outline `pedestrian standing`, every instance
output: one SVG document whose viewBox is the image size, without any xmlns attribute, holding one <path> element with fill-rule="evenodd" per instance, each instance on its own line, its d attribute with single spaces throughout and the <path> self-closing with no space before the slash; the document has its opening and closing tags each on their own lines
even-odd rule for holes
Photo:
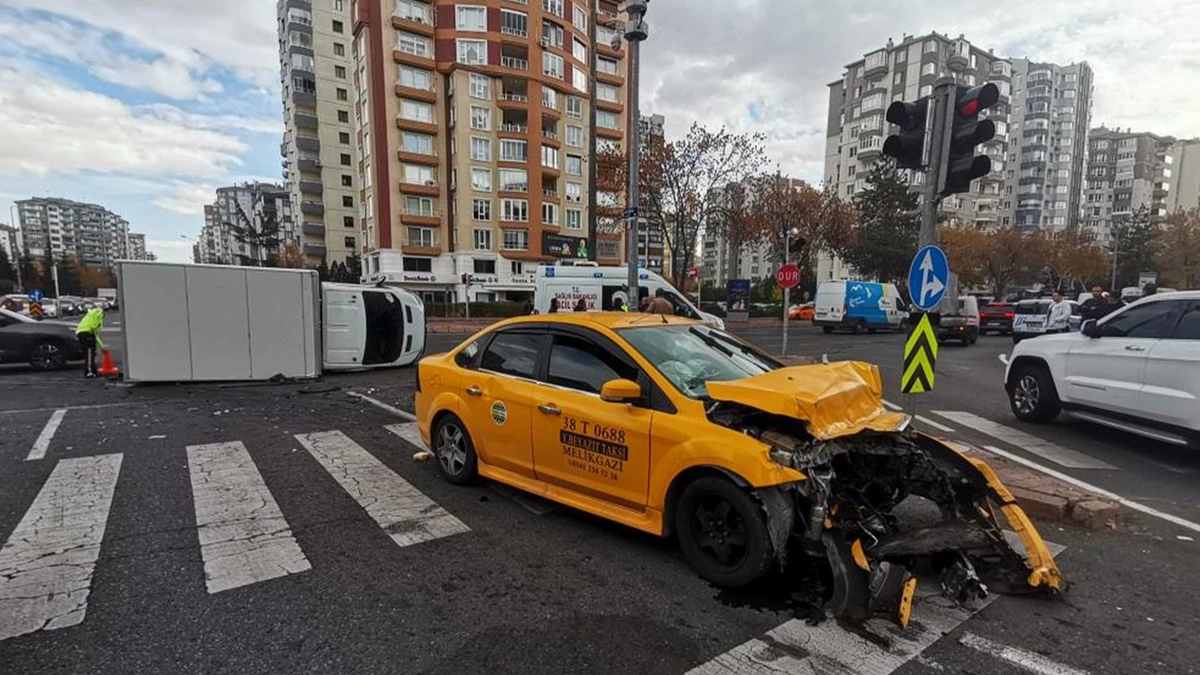
<svg viewBox="0 0 1200 675">
<path fill-rule="evenodd" d="M 586 299 L 581 297 L 576 304 L 574 308 L 574 312 L 588 312 L 588 304 Z"/>
<path fill-rule="evenodd" d="M 85 377 L 90 378 L 96 377 L 96 364 L 95 360 L 97 349 L 103 350 L 104 346 L 100 338 L 103 326 L 104 312 L 100 307 L 94 307 L 88 311 L 80 321 L 76 328 L 77 339 L 85 357 Z"/>
<path fill-rule="evenodd" d="M 648 309 L 649 313 L 669 315 L 673 315 L 675 311 L 673 304 L 667 298 L 664 289 L 656 289 L 655 296 Z"/>
<path fill-rule="evenodd" d="M 549 313 L 558 313 L 559 309 L 559 304 L 557 298 L 552 298 L 548 312 Z"/>
<path fill-rule="evenodd" d="M 1108 314 L 1110 310 L 1110 305 L 1101 286 L 1097 284 L 1093 286 L 1091 290 L 1092 296 L 1082 303 L 1081 308 L 1081 316 L 1082 320 L 1099 320 Z"/>
<path fill-rule="evenodd" d="M 1047 333 L 1063 333 L 1069 331 L 1069 325 L 1071 314 L 1071 306 L 1065 300 L 1061 292 L 1056 291 L 1053 295 L 1053 300 L 1049 310 L 1047 325 Z"/>
</svg>

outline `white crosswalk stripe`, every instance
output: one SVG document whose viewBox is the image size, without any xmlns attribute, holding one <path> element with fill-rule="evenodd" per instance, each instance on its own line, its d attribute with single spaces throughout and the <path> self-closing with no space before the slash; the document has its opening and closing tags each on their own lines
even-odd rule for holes
<svg viewBox="0 0 1200 675">
<path fill-rule="evenodd" d="M 311 566 L 294 537 L 285 519 L 248 452 L 240 441 L 187 447 L 188 463 L 206 584 L 209 594 L 309 570 Z"/>
<path fill-rule="evenodd" d="M 40 630 L 51 630 L 79 624 L 85 617 L 92 579 L 122 461 L 121 453 L 60 460 L 5 545 L 0 550 L 0 640 Z"/>
<path fill-rule="evenodd" d="M 26 458 L 27 461 L 38 460 L 44 458 L 51 442 L 67 411 L 66 409 L 57 409 L 51 415 L 43 429 L 36 440 L 29 454 Z"/>
<path fill-rule="evenodd" d="M 387 467 L 374 456 L 339 430 L 297 435 L 297 439 L 330 474 L 367 512 L 399 546 L 407 546 L 469 531 L 468 527 Z"/>
<path fill-rule="evenodd" d="M 934 410 L 933 414 L 954 421 L 965 427 L 1027 451 L 1046 460 L 1067 468 L 1082 469 L 1117 470 L 1114 466 L 1077 451 L 1064 447 L 1016 429 L 992 421 L 968 412 Z"/>
</svg>

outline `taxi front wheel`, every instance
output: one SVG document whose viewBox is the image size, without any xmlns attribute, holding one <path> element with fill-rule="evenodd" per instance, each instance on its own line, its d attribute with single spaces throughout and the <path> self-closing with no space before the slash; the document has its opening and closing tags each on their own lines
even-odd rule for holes
<svg viewBox="0 0 1200 675">
<path fill-rule="evenodd" d="M 703 477 L 689 484 L 680 497 L 674 516 L 680 545 L 685 559 L 700 576 L 721 587 L 740 587 L 752 583 L 767 573 L 775 557 L 763 510 L 748 492 L 722 477 Z"/>
<path fill-rule="evenodd" d="M 448 415 L 439 421 L 433 434 L 434 453 L 440 473 L 448 482 L 458 485 L 469 484 L 477 475 L 477 456 L 471 439 L 461 420 L 452 415 Z"/>
</svg>

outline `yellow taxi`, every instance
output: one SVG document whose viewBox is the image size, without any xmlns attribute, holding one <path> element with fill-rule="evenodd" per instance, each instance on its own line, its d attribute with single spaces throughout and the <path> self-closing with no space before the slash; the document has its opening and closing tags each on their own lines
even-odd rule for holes
<svg viewBox="0 0 1200 675">
<path fill-rule="evenodd" d="M 834 578 L 830 604 L 836 617 L 859 622 L 878 612 L 906 625 L 916 582 L 911 571 L 918 560 L 931 559 L 945 590 L 963 600 L 986 593 L 986 587 L 1012 592 L 1063 589 L 1061 574 L 1029 519 L 986 465 L 908 427 L 910 418 L 883 407 L 880 374 L 873 364 L 846 362 L 787 367 L 736 337 L 690 320 L 658 315 L 621 313 L 573 313 L 529 316 L 502 321 L 477 334 L 449 353 L 425 358 L 418 366 L 416 408 L 421 433 L 446 481 L 463 485 L 481 476 L 656 535 L 676 536 L 685 559 L 701 576 L 720 586 L 743 586 L 760 578 L 798 546 L 810 557 L 827 562 Z M 942 522 L 910 526 L 893 509 L 911 495 L 936 503 Z M 1018 551 L 1005 538 L 1006 528 L 1022 541 Z"/>
</svg>

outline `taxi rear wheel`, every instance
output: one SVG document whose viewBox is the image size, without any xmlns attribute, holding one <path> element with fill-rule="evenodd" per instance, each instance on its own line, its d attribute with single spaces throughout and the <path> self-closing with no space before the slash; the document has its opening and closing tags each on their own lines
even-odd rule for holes
<svg viewBox="0 0 1200 675">
<path fill-rule="evenodd" d="M 477 459 L 472 440 L 461 420 L 452 415 L 448 415 L 438 422 L 433 435 L 434 453 L 439 471 L 448 482 L 458 485 L 469 484 L 477 475 Z"/>
<path fill-rule="evenodd" d="M 765 516 L 761 508 L 748 492 L 722 477 L 703 477 L 689 484 L 681 495 L 674 515 L 681 548 L 687 562 L 700 576 L 722 587 L 740 587 L 750 584 L 768 572 L 774 557 Z"/>
</svg>

